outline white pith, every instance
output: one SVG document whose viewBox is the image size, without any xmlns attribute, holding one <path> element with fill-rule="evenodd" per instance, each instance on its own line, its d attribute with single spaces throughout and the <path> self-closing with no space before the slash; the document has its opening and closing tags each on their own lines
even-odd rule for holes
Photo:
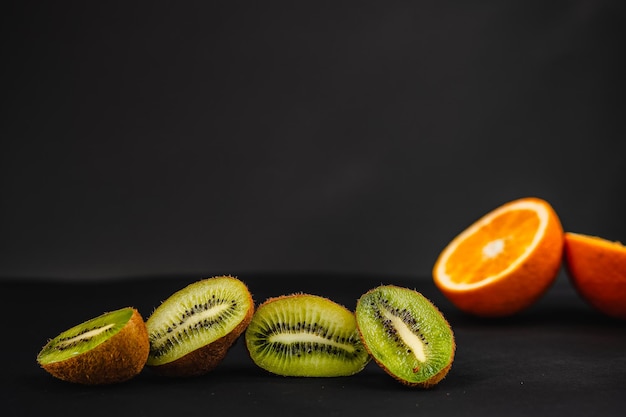
<svg viewBox="0 0 626 417">
<path fill-rule="evenodd" d="M 422 363 L 426 361 L 426 355 L 424 349 L 424 343 L 418 336 L 413 333 L 402 319 L 385 310 L 382 312 L 386 319 L 390 320 L 404 344 L 410 348 L 412 353 L 418 361 L 422 362 Z"/>
<path fill-rule="evenodd" d="M 56 348 L 62 348 L 66 346 L 69 346 L 78 341 L 85 339 L 89 339 L 94 337 L 102 333 L 115 326 L 115 324 L 109 324 L 103 327 L 95 329 L 89 331 L 57 343 Z"/>
<path fill-rule="evenodd" d="M 495 258 L 500 255 L 503 251 L 505 246 L 505 239 L 501 238 L 493 240 L 488 243 L 483 247 L 482 252 L 484 258 L 491 259 Z"/>
<path fill-rule="evenodd" d="M 330 340 L 322 336 L 303 332 L 291 332 L 289 333 L 281 333 L 275 334 L 269 337 L 269 343 L 278 343 L 288 345 L 294 343 L 305 343 L 329 345 L 337 347 L 350 353 L 354 352 L 355 347 L 347 343 L 340 343 L 333 340 Z"/>
<path fill-rule="evenodd" d="M 506 205 L 499 208 L 484 216 L 452 240 L 441 255 L 438 264 L 436 272 L 441 285 L 462 290 L 474 289 L 486 285 L 502 276 L 516 269 L 521 263 L 525 261 L 538 245 L 543 237 L 549 221 L 549 213 L 543 205 L 532 201 L 522 201 L 515 203 Z M 496 275 L 478 282 L 470 283 L 462 283 L 454 282 L 448 274 L 446 270 L 446 266 L 451 255 L 456 247 L 479 229 L 492 222 L 497 217 L 510 210 L 528 210 L 533 212 L 538 216 L 539 222 L 535 236 L 522 255 L 521 255 L 505 269 Z M 493 242 L 500 239 L 494 239 L 483 248 L 483 255 L 486 252 L 493 256 L 501 244 Z M 503 244 L 501 250 L 498 254 L 504 250 Z M 488 248 L 486 247 L 493 244 L 493 247 Z"/>
<path fill-rule="evenodd" d="M 188 317 L 183 325 L 181 325 L 181 329 L 192 328 L 195 324 L 205 321 L 203 320 L 211 319 L 220 315 L 224 311 L 228 310 L 231 306 L 228 304 L 219 304 L 201 312 L 197 313 L 190 317 Z M 167 340 L 169 338 L 168 333 L 166 333 L 154 338 L 153 342 L 158 345 L 158 342 L 163 339 Z"/>
</svg>

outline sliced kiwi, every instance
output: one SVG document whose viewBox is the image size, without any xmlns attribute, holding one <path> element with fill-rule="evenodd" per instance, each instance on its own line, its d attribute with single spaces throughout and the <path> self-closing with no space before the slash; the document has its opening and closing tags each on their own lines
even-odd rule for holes
<svg viewBox="0 0 626 417">
<path fill-rule="evenodd" d="M 455 341 L 452 329 L 437 307 L 417 291 L 392 285 L 386 285 L 368 291 L 357 301 L 356 314 L 357 324 L 363 343 L 376 362 L 389 374 L 405 385 L 427 388 L 434 386 L 445 377 L 451 367 L 455 352 Z"/>
<path fill-rule="evenodd" d="M 144 320 L 135 308 L 128 307 L 107 313 L 66 330 L 47 343 L 37 356 L 38 363 L 48 372 L 61 380 L 90 385 L 115 383 L 125 381 L 140 373 L 146 362 L 149 349 L 148 337 Z"/>
<path fill-rule="evenodd" d="M 171 376 L 191 376 L 204 374 L 212 370 L 223 360 L 231 346 L 244 331 L 251 319 L 254 311 L 254 302 L 246 285 L 237 278 L 230 276 L 217 276 L 195 282 L 173 294 L 156 309 L 146 322 L 150 343 L 150 353 L 146 364 L 161 374 Z"/>
<path fill-rule="evenodd" d="M 356 373 L 363 369 L 371 358 L 363 346 L 358 334 L 354 313 L 343 306 L 323 297 L 309 294 L 293 294 L 270 298 L 259 306 L 245 334 L 246 347 L 254 363 L 260 367 L 274 374 L 286 376 L 322 377 L 348 376 Z"/>
</svg>

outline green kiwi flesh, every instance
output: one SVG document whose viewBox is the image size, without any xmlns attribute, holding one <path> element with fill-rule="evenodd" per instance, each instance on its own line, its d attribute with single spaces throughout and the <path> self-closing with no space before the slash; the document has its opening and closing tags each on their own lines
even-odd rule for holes
<svg viewBox="0 0 626 417">
<path fill-rule="evenodd" d="M 65 381 L 93 385 L 121 382 L 132 378 L 142 370 L 147 360 L 149 345 L 146 328 L 143 319 L 136 309 L 128 307 L 106 313 L 64 331 L 45 345 L 37 356 L 37 360 L 41 367 L 54 376 Z"/>
<path fill-rule="evenodd" d="M 150 344 L 150 353 L 146 364 L 161 374 L 172 376 L 190 376 L 204 374 L 216 367 L 236 340 L 244 331 L 251 319 L 254 311 L 254 302 L 246 285 L 237 278 L 230 276 L 218 276 L 197 281 L 174 293 L 159 306 L 146 321 Z"/>
<path fill-rule="evenodd" d="M 359 338 L 354 313 L 343 306 L 323 297 L 307 294 L 292 294 L 269 299 L 258 307 L 245 333 L 246 346 L 253 361 L 260 367 L 272 373 L 283 376 L 324 377 L 349 376 L 361 371 L 369 361 L 370 357 Z"/>
<path fill-rule="evenodd" d="M 446 376 L 453 362 L 455 351 L 455 341 L 452 329 L 437 307 L 417 291 L 391 285 L 374 288 L 361 296 L 357 303 L 356 312 L 357 325 L 364 344 L 376 362 L 389 374 L 405 385 L 427 388 L 434 386 Z"/>
</svg>

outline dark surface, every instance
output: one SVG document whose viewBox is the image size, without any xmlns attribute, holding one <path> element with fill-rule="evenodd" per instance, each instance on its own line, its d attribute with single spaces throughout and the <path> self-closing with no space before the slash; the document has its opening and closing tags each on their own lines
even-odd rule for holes
<svg viewBox="0 0 626 417">
<path fill-rule="evenodd" d="M 402 386 L 371 363 L 360 373 L 350 377 L 325 379 L 285 378 L 269 374 L 253 365 L 240 339 L 217 369 L 206 376 L 190 379 L 166 379 L 146 370 L 129 382 L 107 387 L 84 387 L 56 380 L 37 366 L 35 358 L 43 344 L 50 338 L 73 325 L 109 310 L 128 305 L 136 306 L 145 317 L 166 297 L 199 277 L 136 279 L 90 283 L 44 282 L 32 280 L 4 281 L 0 283 L 3 301 L 0 305 L 4 326 L 2 349 L 4 364 L 0 394 L 3 415 L 38 416 L 48 415 L 131 416 L 166 415 L 297 415 L 301 416 L 366 415 L 453 415 L 486 416 L 622 415 L 626 405 L 626 340 L 625 323 L 606 318 L 591 310 L 574 292 L 565 277 L 561 277 L 543 298 L 527 311 L 508 319 L 488 320 L 473 318 L 459 312 L 444 299 L 429 280 L 404 277 L 342 276 L 326 274 L 239 275 L 250 287 L 258 304 L 268 297 L 300 291 L 324 295 L 352 309 L 363 292 L 383 282 L 416 288 L 438 305 L 453 327 L 458 345 L 455 362 L 447 378 L 432 390 L 411 389 Z"/>
</svg>

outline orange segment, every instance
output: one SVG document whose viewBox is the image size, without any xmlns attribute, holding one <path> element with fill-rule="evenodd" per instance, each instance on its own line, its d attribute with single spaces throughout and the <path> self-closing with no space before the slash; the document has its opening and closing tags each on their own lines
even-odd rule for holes
<svg viewBox="0 0 626 417">
<path fill-rule="evenodd" d="M 490 222 L 483 225 L 480 233 L 469 234 L 466 239 L 459 241 L 456 251 L 452 252 L 446 265 L 446 273 L 451 277 L 456 277 L 458 284 L 464 283 L 469 284 L 478 283 L 488 277 L 494 276 L 505 270 L 524 254 L 533 243 L 536 232 L 540 225 L 540 219 L 535 211 L 519 209 L 514 211 L 507 211 L 496 217 Z M 467 259 L 475 259 L 481 261 L 467 265 Z"/>
<path fill-rule="evenodd" d="M 582 298 L 599 311 L 609 316 L 621 319 L 626 319 L 626 247 L 618 242 L 613 242 L 599 237 L 567 232 L 565 236 L 564 256 L 569 277 L 572 283 Z"/>
<path fill-rule="evenodd" d="M 563 231 L 558 217 L 551 206 L 544 200 L 530 197 L 509 202 L 490 212 L 471 225 L 449 243 L 439 256 L 433 269 L 433 278 L 439 289 L 461 310 L 481 316 L 503 316 L 515 313 L 527 307 L 543 294 L 555 279 L 561 264 L 563 241 Z"/>
</svg>

